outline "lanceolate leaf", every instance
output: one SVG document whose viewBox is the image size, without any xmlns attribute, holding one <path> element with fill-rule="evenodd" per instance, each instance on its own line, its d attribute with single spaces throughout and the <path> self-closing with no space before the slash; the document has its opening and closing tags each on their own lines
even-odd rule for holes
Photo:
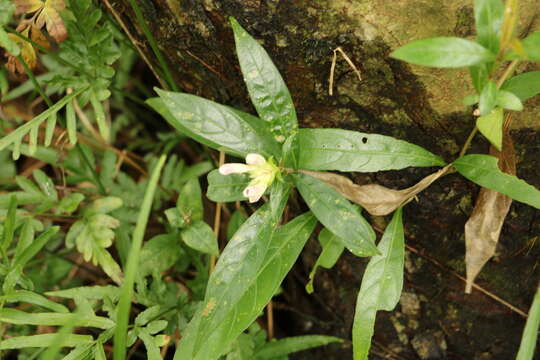
<svg viewBox="0 0 540 360">
<path fill-rule="evenodd" d="M 114 326 L 114 321 L 104 317 L 83 315 L 79 314 L 51 313 L 29 313 L 11 308 L 5 308 L 0 310 L 0 321 L 13 324 L 41 325 L 60 326 L 70 325 L 71 326 L 77 326 L 94 327 L 104 329 L 108 329 Z"/>
<path fill-rule="evenodd" d="M 318 335 L 310 335 L 306 336 L 290 337 L 273 341 L 266 344 L 255 354 L 257 359 L 275 359 L 296 352 L 307 349 L 324 345 L 335 342 L 342 342 L 343 340 L 335 337 Z"/>
<path fill-rule="evenodd" d="M 266 123 L 253 116 L 199 97 L 187 94 L 170 92 L 156 89 L 161 98 L 148 99 L 148 104 L 164 117 L 169 123 L 179 131 L 208 146 L 243 158 L 249 153 L 259 153 L 266 157 L 279 155 L 280 151 L 278 144 L 274 139 Z"/>
<path fill-rule="evenodd" d="M 196 336 L 194 353 L 197 353 L 207 346 L 208 338 L 232 311 L 238 310 L 238 303 L 250 287 L 255 285 L 260 286 L 258 274 L 269 251 L 273 233 L 278 223 L 288 198 L 289 189 L 277 182 L 274 187 L 279 186 L 281 191 L 277 192 L 271 197 L 270 201 L 258 210 L 243 224 L 224 249 L 209 280 L 199 325 L 196 330 Z"/>
<path fill-rule="evenodd" d="M 315 264 L 312 269 L 309 276 L 309 281 L 306 287 L 306 291 L 311 294 L 314 290 L 313 285 L 314 278 L 318 267 L 320 266 L 329 269 L 333 267 L 341 255 L 344 249 L 343 241 L 339 239 L 339 237 L 330 232 L 328 229 L 323 229 L 319 234 L 318 239 L 322 246 L 322 250 Z"/>
<path fill-rule="evenodd" d="M 55 312 L 62 313 L 68 313 L 69 311 L 64 305 L 54 302 L 46 298 L 41 295 L 31 291 L 23 290 L 16 290 L 0 297 L 0 302 L 10 303 L 15 302 L 24 302 L 40 306 L 51 310 Z"/>
<path fill-rule="evenodd" d="M 540 61 L 540 31 L 536 31 L 530 35 L 525 38 L 522 42 L 528 60 L 536 61 Z"/>
<path fill-rule="evenodd" d="M 7 339 L 3 339 L 0 343 L 0 350 L 17 349 L 37 347 L 48 347 L 59 342 L 58 334 L 53 333 L 51 334 L 44 334 L 29 336 L 24 336 L 14 337 Z M 84 344 L 91 344 L 93 340 L 92 336 L 88 335 L 67 334 L 69 335 L 63 335 L 60 341 L 60 346 L 65 347 L 72 347 Z"/>
<path fill-rule="evenodd" d="M 477 33 L 477 42 L 496 54 L 498 53 L 500 44 L 499 37 L 503 21 L 504 11 L 504 6 L 501 0 L 475 0 L 474 7 L 476 31 Z"/>
<path fill-rule="evenodd" d="M 283 279 L 293 265 L 314 228 L 317 221 L 312 214 L 306 213 L 296 218 L 287 224 L 277 229 L 273 235 L 268 247 L 268 251 L 258 270 L 253 274 L 254 278 L 250 286 L 224 319 L 205 340 L 203 346 L 199 349 L 194 348 L 195 336 L 200 319 L 204 316 L 204 310 L 198 314 L 190 326 L 175 355 L 175 360 L 212 360 L 217 359 L 230 343 L 256 319 L 263 308 L 277 291 Z"/>
<path fill-rule="evenodd" d="M 515 76 L 506 81 L 502 86 L 501 89 L 506 90 L 514 94 L 522 101 L 524 101 L 540 93 L 540 71 L 532 71 L 521 74 Z"/>
<path fill-rule="evenodd" d="M 411 166 L 441 166 L 446 165 L 442 159 L 419 146 L 387 136 L 337 129 L 300 129 L 298 136 L 300 151 L 299 168 L 310 170 L 329 170 L 371 172 L 402 169 Z"/>
<path fill-rule="evenodd" d="M 375 234 L 369 223 L 361 216 L 357 208 L 330 186 L 315 178 L 304 174 L 295 174 L 294 179 L 300 193 L 306 202 L 308 206 L 322 224 L 341 239 L 346 247 L 354 254 L 358 256 L 370 256 L 376 254 L 377 250 L 374 244 Z"/>
<path fill-rule="evenodd" d="M 392 311 L 397 304 L 401 294 L 403 283 L 404 249 L 404 234 L 402 220 L 402 208 L 395 211 L 392 221 L 388 225 L 378 247 L 381 254 L 371 257 L 364 274 L 356 305 L 355 317 L 353 325 L 353 346 L 354 360 L 361 360 L 368 359 L 368 355 L 375 324 L 376 312 L 380 310 Z"/>
<path fill-rule="evenodd" d="M 230 20 L 235 36 L 236 49 L 244 79 L 248 89 L 251 99 L 260 117 L 270 123 L 272 132 L 276 135 L 279 142 L 283 142 L 297 127 L 297 120 L 294 106 L 289 92 L 279 72 L 262 46 L 245 31 L 233 17 Z"/>
<path fill-rule="evenodd" d="M 538 333 L 540 326 L 540 285 L 537 290 L 534 298 L 533 303 L 530 309 L 524 331 L 522 337 L 520 346 L 519 351 L 517 355 L 516 360 L 530 360 L 534 359 L 535 353 L 536 344 L 537 344 Z"/>
<path fill-rule="evenodd" d="M 479 107 L 480 115 L 484 116 L 491 112 L 491 110 L 495 107 L 497 99 L 498 91 L 497 86 L 494 81 L 489 81 L 483 88 L 479 98 Z"/>
<path fill-rule="evenodd" d="M 502 145 L 503 127 L 503 108 L 495 108 L 488 114 L 477 118 L 476 124 L 479 130 L 490 142 L 495 147 L 500 150 Z"/>
<path fill-rule="evenodd" d="M 404 46 L 399 48 L 390 54 L 391 57 L 414 64 L 426 66 L 446 68 L 452 68 L 469 66 L 494 61 L 496 56 L 483 46 L 475 42 L 460 38 L 454 37 L 439 37 L 414 41 Z"/>
<path fill-rule="evenodd" d="M 492 156 L 486 155 L 474 154 L 464 156 L 456 160 L 453 165 L 463 176 L 479 185 L 496 191 L 509 196 L 513 199 L 527 204 L 540 209 L 540 191 L 517 177 L 501 172 L 497 165 L 498 159 Z"/>
</svg>

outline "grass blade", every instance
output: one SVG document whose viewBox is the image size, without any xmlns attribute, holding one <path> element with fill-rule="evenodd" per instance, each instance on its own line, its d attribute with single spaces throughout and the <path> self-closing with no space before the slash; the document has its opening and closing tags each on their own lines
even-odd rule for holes
<svg viewBox="0 0 540 360">
<path fill-rule="evenodd" d="M 129 252 L 125 272 L 125 276 L 117 309 L 117 324 L 114 337 L 114 343 L 113 360 L 124 360 L 126 356 L 126 352 L 127 330 L 135 277 L 139 260 L 140 251 L 152 204 L 160 173 L 165 163 L 166 157 L 164 154 L 159 160 L 152 174 L 148 185 L 146 191 L 133 235 L 131 248 Z"/>
</svg>

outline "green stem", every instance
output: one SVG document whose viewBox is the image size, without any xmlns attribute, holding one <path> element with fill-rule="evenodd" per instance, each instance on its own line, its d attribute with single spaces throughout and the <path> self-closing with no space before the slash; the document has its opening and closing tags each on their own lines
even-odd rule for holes
<svg viewBox="0 0 540 360">
<path fill-rule="evenodd" d="M 477 133 L 478 131 L 478 127 L 477 129 L 476 125 L 469 135 L 466 141 L 459 154 L 459 158 L 460 157 L 464 156 L 470 145 L 474 137 Z"/>
<path fill-rule="evenodd" d="M 514 71 L 519 62 L 519 59 L 514 59 L 509 65 L 501 77 L 497 82 L 497 87 L 498 89 L 503 85 L 506 80 Z"/>
<path fill-rule="evenodd" d="M 141 27 L 143 32 L 159 62 L 168 84 L 170 88 L 175 91 L 179 91 L 174 80 L 171 72 L 152 34 L 149 29 L 147 24 L 142 14 L 142 12 L 139 6 L 135 0 L 128 0 L 135 14 L 137 21 Z"/>
<path fill-rule="evenodd" d="M 115 330 L 113 356 L 114 360 L 125 360 L 126 356 L 126 348 L 128 325 L 132 298 L 134 290 L 133 290 L 138 265 L 140 260 L 139 258 L 143 240 L 151 210 L 154 197 L 161 171 L 166 161 L 166 156 L 162 155 L 154 169 L 148 184 L 138 217 L 135 229 L 133 233 L 131 247 L 128 256 L 127 263 L 125 269 L 125 276 L 117 308 L 117 324 Z"/>
</svg>

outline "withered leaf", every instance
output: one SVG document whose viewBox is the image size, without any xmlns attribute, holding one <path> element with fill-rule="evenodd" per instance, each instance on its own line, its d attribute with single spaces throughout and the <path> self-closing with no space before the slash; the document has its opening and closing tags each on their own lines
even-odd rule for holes
<svg viewBox="0 0 540 360">
<path fill-rule="evenodd" d="M 314 177 L 328 184 L 349 200 L 360 205 L 371 214 L 379 216 L 386 215 L 412 200 L 415 196 L 449 171 L 451 164 L 436 172 L 426 177 L 412 187 L 400 190 L 395 190 L 376 184 L 359 185 L 354 183 L 346 177 L 335 173 L 300 170 L 299 171 Z"/>
<path fill-rule="evenodd" d="M 46 28 L 51 37 L 53 37 L 57 42 L 61 42 L 67 38 L 67 31 L 63 21 L 58 12 L 65 9 L 65 4 L 64 0 L 46 0 L 45 4 L 38 17 L 35 24 L 38 28 L 42 28 L 45 23 Z"/>
<path fill-rule="evenodd" d="M 15 13 L 19 15 L 19 14 L 32 13 L 42 8 L 44 5 L 43 1 L 39 0 L 14 0 L 14 3 L 16 8 Z"/>
<path fill-rule="evenodd" d="M 30 69 L 34 69 L 37 63 L 37 58 L 35 50 L 32 45 L 28 42 L 23 40 L 17 36 L 13 34 L 8 34 L 9 38 L 18 45 L 21 51 L 20 55 L 24 61 Z M 8 60 L 6 66 L 9 71 L 13 73 L 17 72 L 22 74 L 26 72 L 23 66 L 16 57 L 8 54 Z M 23 33 L 26 37 L 28 35 Z"/>
<path fill-rule="evenodd" d="M 488 260 L 494 255 L 504 221 L 512 202 L 511 198 L 507 196 L 490 189 L 482 188 L 481 189 L 472 213 L 465 226 L 466 256 L 465 255 L 466 269 L 466 287 L 465 292 L 470 294 L 474 280 Z M 504 172 L 512 175 L 516 175 L 516 164 L 514 148 L 506 126 L 503 137 L 503 144 L 502 151 L 499 151 L 492 146 L 489 153 L 499 159 L 499 168 Z"/>
</svg>

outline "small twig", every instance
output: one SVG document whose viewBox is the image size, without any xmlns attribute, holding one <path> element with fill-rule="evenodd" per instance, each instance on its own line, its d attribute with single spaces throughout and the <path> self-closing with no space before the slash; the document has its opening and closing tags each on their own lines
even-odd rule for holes
<svg viewBox="0 0 540 360">
<path fill-rule="evenodd" d="M 221 219 L 222 203 L 217 201 L 216 206 L 214 221 L 214 225 L 213 229 L 216 239 L 219 244 L 219 234 Z M 217 257 L 213 254 L 210 259 L 210 273 L 212 273 L 215 267 Z M 219 166 L 223 165 L 225 160 L 225 153 L 222 151 L 220 151 L 219 156 Z"/>
<path fill-rule="evenodd" d="M 473 139 L 477 133 L 478 131 L 478 127 L 477 129 L 476 125 L 470 133 L 459 154 L 459 158 L 460 157 L 464 156 L 466 152 L 470 146 Z"/>
<path fill-rule="evenodd" d="M 272 300 L 268 303 L 267 308 L 267 324 L 268 336 L 268 340 L 272 340 L 274 337 L 274 325 L 273 306 L 273 302 Z"/>
<path fill-rule="evenodd" d="M 338 52 L 342 55 L 345 60 L 351 67 L 357 75 L 360 82 L 362 80 L 360 72 L 351 60 L 347 55 L 342 49 L 341 47 L 338 47 L 333 50 L 333 58 L 330 71 L 329 82 L 329 95 L 332 96 L 333 94 L 333 88 L 334 76 L 335 68 L 337 60 L 337 52 Z"/>
<path fill-rule="evenodd" d="M 498 89 L 503 85 L 506 80 L 514 71 L 519 62 L 519 61 L 517 58 L 510 63 L 501 77 L 497 82 L 497 87 Z"/>
<path fill-rule="evenodd" d="M 92 135 L 95 139 L 99 142 L 105 143 L 105 141 L 101 136 L 97 130 L 95 129 L 86 115 L 79 105 L 77 100 L 76 98 L 72 100 L 74 109 L 78 117 L 81 121 L 85 127 Z M 72 89 L 68 89 L 67 92 L 70 93 Z"/>
<path fill-rule="evenodd" d="M 473 283 L 472 286 L 487 296 L 525 318 L 527 318 L 527 313 L 523 311 L 489 291 L 478 285 Z M 438 267 L 450 273 L 464 282 L 466 282 L 466 278 L 462 276 L 436 260 L 409 245 L 405 245 L 408 250 L 426 259 Z"/>
</svg>

